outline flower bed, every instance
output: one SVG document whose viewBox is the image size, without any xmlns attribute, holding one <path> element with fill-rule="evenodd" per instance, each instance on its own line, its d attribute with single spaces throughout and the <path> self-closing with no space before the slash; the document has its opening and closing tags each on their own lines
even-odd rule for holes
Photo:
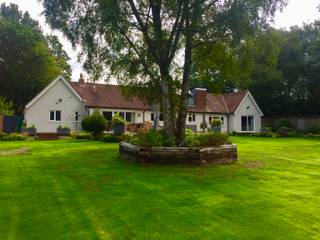
<svg viewBox="0 0 320 240">
<path fill-rule="evenodd" d="M 233 162 L 237 160 L 237 146 L 233 144 L 223 145 L 215 147 L 208 147 L 204 148 L 196 147 L 191 148 L 185 147 L 144 147 L 136 145 L 131 144 L 126 142 L 121 142 L 119 148 L 120 155 L 125 159 L 139 163 L 147 163 L 170 164 L 189 164 L 193 165 L 212 164 L 228 164 Z"/>
</svg>

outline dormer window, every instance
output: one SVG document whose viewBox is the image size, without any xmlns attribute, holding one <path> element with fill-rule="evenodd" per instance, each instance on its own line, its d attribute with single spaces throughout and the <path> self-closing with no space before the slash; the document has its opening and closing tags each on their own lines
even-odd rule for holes
<svg viewBox="0 0 320 240">
<path fill-rule="evenodd" d="M 190 106 L 194 106 L 194 97 L 193 96 L 189 96 L 188 99 L 187 105 Z"/>
<path fill-rule="evenodd" d="M 190 106 L 194 106 L 195 104 L 193 91 L 190 91 L 189 89 L 188 96 L 187 105 Z"/>
</svg>

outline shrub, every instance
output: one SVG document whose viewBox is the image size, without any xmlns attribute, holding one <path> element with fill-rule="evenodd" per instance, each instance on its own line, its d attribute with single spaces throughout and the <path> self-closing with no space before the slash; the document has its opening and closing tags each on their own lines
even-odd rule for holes
<svg viewBox="0 0 320 240">
<path fill-rule="evenodd" d="M 92 134 L 95 138 L 97 138 L 102 134 L 106 127 L 106 121 L 104 118 L 104 117 L 97 113 L 93 113 L 95 114 L 88 116 L 83 119 L 81 124 L 83 129 L 88 132 Z"/>
<path fill-rule="evenodd" d="M 216 127 L 220 127 L 222 124 L 220 119 L 214 118 L 211 122 L 211 126 Z"/>
<path fill-rule="evenodd" d="M 6 137 L 7 134 L 5 133 L 0 132 L 0 140 L 1 140 L 5 137 Z"/>
<path fill-rule="evenodd" d="M 142 132 L 132 136 L 126 139 L 126 141 L 130 142 L 132 144 L 148 147 L 170 147 L 175 146 L 175 138 L 169 134 L 162 130 L 158 131 L 154 129 L 152 129 L 147 132 Z"/>
<path fill-rule="evenodd" d="M 89 140 L 93 139 L 93 137 L 90 133 L 84 132 L 79 132 L 81 133 L 77 133 L 71 134 L 71 138 L 76 139 L 84 139 Z"/>
<path fill-rule="evenodd" d="M 159 132 L 162 137 L 162 146 L 165 147 L 171 147 L 176 145 L 175 138 L 173 135 L 169 134 L 163 130 L 160 130 Z"/>
<path fill-rule="evenodd" d="M 4 141 L 25 141 L 27 139 L 27 135 L 16 133 L 13 133 L 6 135 L 4 137 L 3 136 L 1 140 Z"/>
<path fill-rule="evenodd" d="M 305 133 L 310 134 L 308 133 L 316 134 L 320 134 L 320 126 L 312 126 L 308 127 L 305 131 Z"/>
<path fill-rule="evenodd" d="M 112 121 L 112 127 L 121 126 L 125 125 L 125 122 L 122 116 L 118 113 L 117 113 L 113 116 Z"/>
<path fill-rule="evenodd" d="M 205 147 L 218 146 L 223 145 L 228 143 L 228 135 L 219 133 L 209 132 L 211 133 L 206 133 L 194 134 L 189 144 L 190 147 Z"/>
<path fill-rule="evenodd" d="M 263 133 L 272 132 L 272 128 L 270 127 L 262 127 L 261 129 L 261 133 Z"/>
<path fill-rule="evenodd" d="M 283 120 L 279 121 L 279 122 L 276 127 L 276 130 L 282 127 L 291 128 L 289 129 L 294 129 L 294 125 L 292 124 L 290 120 Z"/>
<path fill-rule="evenodd" d="M 194 135 L 195 135 L 193 131 L 190 129 L 185 129 L 185 142 L 186 146 L 191 146 L 193 141 L 194 141 Z"/>
<path fill-rule="evenodd" d="M 300 135 L 292 128 L 285 126 L 281 126 L 283 127 L 279 127 L 276 131 L 281 137 L 296 137 Z"/>
<path fill-rule="evenodd" d="M 156 129 L 152 129 L 146 133 L 137 135 L 137 144 L 142 146 L 149 147 L 162 147 L 163 145 L 163 137 L 160 132 L 155 130 Z"/>
<path fill-rule="evenodd" d="M 108 134 L 104 134 L 102 138 L 102 141 L 110 143 L 117 143 L 121 141 L 122 141 L 122 137 L 118 135 Z"/>
<path fill-rule="evenodd" d="M 63 126 L 59 125 L 57 129 L 58 130 L 71 130 L 69 127 L 65 126 Z"/>
<path fill-rule="evenodd" d="M 304 137 L 309 138 L 320 138 L 320 134 L 307 133 L 309 134 L 305 134 Z"/>
</svg>

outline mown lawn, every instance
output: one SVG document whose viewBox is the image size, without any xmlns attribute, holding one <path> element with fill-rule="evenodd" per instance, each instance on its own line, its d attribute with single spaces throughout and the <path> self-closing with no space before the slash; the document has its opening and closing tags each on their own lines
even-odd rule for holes
<svg viewBox="0 0 320 240">
<path fill-rule="evenodd" d="M 239 161 L 234 165 L 201 167 L 134 165 L 118 158 L 118 145 L 98 142 L 82 141 L 56 141 L 0 142 L 0 239 L 170 239 L 244 239 L 276 239 L 293 240 L 320 239 L 320 140 L 308 139 L 273 139 L 236 137 L 231 139 L 239 146 Z"/>
</svg>

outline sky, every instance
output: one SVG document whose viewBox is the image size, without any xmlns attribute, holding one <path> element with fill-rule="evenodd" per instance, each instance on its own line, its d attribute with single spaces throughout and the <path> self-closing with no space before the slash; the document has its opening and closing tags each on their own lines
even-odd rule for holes
<svg viewBox="0 0 320 240">
<path fill-rule="evenodd" d="M 281 12 L 277 12 L 277 13 L 274 19 L 274 27 L 279 28 L 284 28 L 288 29 L 292 26 L 296 25 L 301 26 L 305 23 L 310 23 L 317 19 L 320 19 L 320 13 L 317 7 L 320 5 L 320 0 L 289 0 L 289 3 L 285 9 Z M 56 31 L 52 31 L 45 21 L 45 17 L 41 15 L 43 9 L 41 4 L 36 0 L 0 0 L 0 4 L 3 3 L 14 3 L 18 5 L 20 10 L 29 12 L 32 18 L 38 20 L 43 29 L 46 34 L 50 34 L 52 33 L 58 36 L 60 40 L 64 47 L 64 49 L 68 54 L 71 59 L 69 62 L 72 68 L 72 78 L 74 81 L 78 80 L 80 73 L 85 73 L 80 64 L 77 60 L 77 50 L 73 49 L 69 41 L 64 37 L 62 33 Z"/>
</svg>

